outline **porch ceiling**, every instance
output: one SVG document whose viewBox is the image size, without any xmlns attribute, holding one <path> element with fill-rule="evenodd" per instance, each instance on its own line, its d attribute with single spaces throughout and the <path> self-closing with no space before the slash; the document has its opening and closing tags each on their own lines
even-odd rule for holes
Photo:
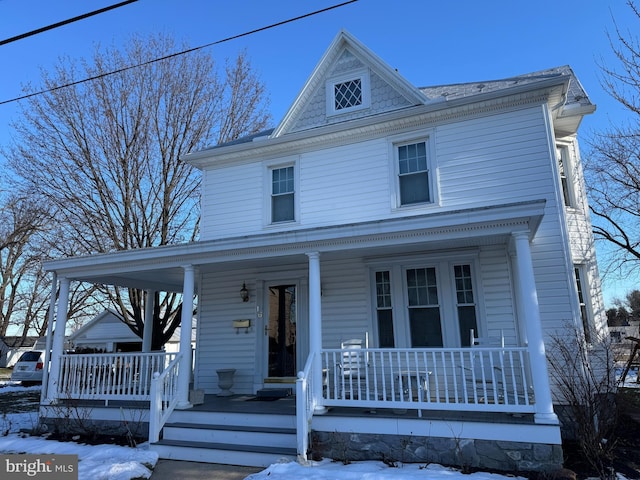
<svg viewBox="0 0 640 480">
<path fill-rule="evenodd" d="M 201 272 L 223 272 L 235 269 L 255 269 L 307 265 L 306 252 L 321 252 L 321 261 L 351 257 L 371 257 L 453 249 L 507 243 L 513 232 L 528 230 L 532 238 L 543 216 L 544 201 L 530 201 L 492 207 L 484 207 L 355 224 L 305 229 L 194 243 L 55 260 L 45 264 L 46 270 L 77 281 L 161 291 L 182 291 L 185 265 L 193 265 Z"/>
</svg>

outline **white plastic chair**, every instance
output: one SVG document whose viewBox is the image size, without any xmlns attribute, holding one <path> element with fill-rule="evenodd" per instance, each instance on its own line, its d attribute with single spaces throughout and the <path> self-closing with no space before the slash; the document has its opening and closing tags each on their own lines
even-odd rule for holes
<svg viewBox="0 0 640 480">
<path fill-rule="evenodd" d="M 504 397 L 503 387 L 504 383 L 503 372 L 503 361 L 502 352 L 495 353 L 495 351 L 481 351 L 473 352 L 473 348 L 496 348 L 503 349 L 505 345 L 503 332 L 500 331 L 500 337 L 476 337 L 474 329 L 470 329 L 470 345 L 472 350 L 469 356 L 470 364 L 462 368 L 464 377 L 467 385 L 467 393 L 475 401 L 482 403 L 499 403 Z"/>
<path fill-rule="evenodd" d="M 336 375 L 338 380 L 339 394 L 340 398 L 344 399 L 362 398 L 363 388 L 362 382 L 365 380 L 366 360 L 365 353 L 362 351 L 363 343 L 362 339 L 351 339 L 340 343 L 342 352 L 340 362 L 336 367 Z"/>
</svg>

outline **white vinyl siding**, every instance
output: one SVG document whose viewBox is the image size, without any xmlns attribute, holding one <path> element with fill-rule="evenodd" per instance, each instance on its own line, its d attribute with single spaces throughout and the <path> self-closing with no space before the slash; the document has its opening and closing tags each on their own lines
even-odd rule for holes
<svg viewBox="0 0 640 480">
<path fill-rule="evenodd" d="M 255 278 L 303 278 L 307 273 L 307 263 L 302 258 L 299 264 L 289 265 L 282 271 L 271 269 L 264 272 L 251 270 L 215 272 L 202 275 L 202 286 L 199 292 L 199 327 L 196 354 L 196 387 L 211 393 L 217 392 L 217 377 L 215 371 L 220 368 L 236 368 L 235 383 L 232 390 L 236 393 L 253 393 L 254 381 L 261 377 L 259 352 L 264 340 L 262 320 L 256 314 L 256 289 Z M 362 258 L 354 257 L 337 260 L 321 260 L 322 288 L 322 343 L 325 348 L 339 348 L 342 341 L 356 338 L 364 340 L 368 337 L 372 347 L 378 347 L 375 320 L 375 276 Z M 475 276 L 474 292 L 483 302 L 479 303 L 478 310 L 484 318 L 483 329 L 489 335 L 503 330 L 508 343 L 515 344 L 515 323 L 513 298 L 508 294 L 510 287 L 509 256 L 504 246 L 489 246 L 478 249 L 478 261 L 472 263 L 480 274 Z M 457 322 L 453 296 L 453 264 L 462 264 L 449 259 L 439 263 L 440 269 L 451 270 L 450 281 L 441 280 L 440 291 L 449 290 L 449 307 L 442 311 L 443 324 L 453 332 L 445 335 L 447 344 L 454 345 L 459 342 L 458 328 L 449 328 Z M 401 300 L 398 308 L 402 309 L 402 327 L 395 332 L 397 348 L 410 345 L 405 304 Z M 241 318 L 251 318 L 252 326 L 247 333 L 236 333 L 231 321 Z M 398 287 L 390 287 L 402 298 L 405 287 L 404 270 L 398 265 L 395 270 Z M 245 303 L 240 300 L 239 291 L 244 281 L 248 287 L 251 301 Z M 301 302 L 299 322 L 308 322 L 305 305 Z M 302 333 L 297 339 L 304 355 L 308 348 Z M 300 284 L 301 299 L 307 286 Z M 452 250 L 441 255 L 457 257 Z M 423 266 L 430 262 L 425 257 Z M 374 271 L 385 270 L 377 267 Z"/>
<path fill-rule="evenodd" d="M 398 136 L 359 141 L 349 144 L 296 154 L 299 185 L 296 202 L 299 209 L 295 225 L 281 225 L 283 229 L 311 228 L 370 221 L 471 207 L 531 200 L 547 199 L 550 207 L 556 191 L 551 172 L 549 143 L 545 138 L 544 116 L 542 108 L 532 108 L 435 126 L 402 134 L 408 141 L 428 137 L 438 169 L 430 171 L 435 196 L 432 203 L 414 205 L 407 209 L 397 209 L 393 162 L 393 148 L 388 147 Z M 264 212 L 268 205 L 263 202 L 262 161 L 208 170 L 204 179 L 202 219 L 202 240 L 263 233 L 269 214 Z M 274 164 L 287 162 L 287 158 L 269 160 Z"/>
<path fill-rule="evenodd" d="M 442 205 L 447 208 L 460 207 L 471 204 L 484 205 L 553 197 L 555 188 L 551 172 L 549 143 L 542 108 L 532 108 L 479 118 L 461 122 L 438 126 L 435 144 L 439 178 L 439 191 Z"/>
<path fill-rule="evenodd" d="M 236 236 L 241 232 L 247 233 L 248 226 L 254 231 L 263 226 L 263 215 L 262 208 L 264 195 L 263 184 L 263 172 L 260 164 L 251 163 L 229 166 L 222 168 L 205 170 L 203 180 L 201 219 L 201 240 Z"/>
</svg>

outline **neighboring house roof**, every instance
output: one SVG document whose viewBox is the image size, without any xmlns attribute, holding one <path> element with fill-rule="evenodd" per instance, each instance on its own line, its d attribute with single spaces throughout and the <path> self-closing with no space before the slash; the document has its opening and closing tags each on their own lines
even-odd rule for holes
<svg viewBox="0 0 640 480">
<path fill-rule="evenodd" d="M 126 324 L 120 315 L 116 312 L 110 309 L 106 309 L 69 336 L 68 341 L 73 344 L 81 343 L 104 343 L 112 341 L 127 341 L 131 342 L 142 341 Z"/>
<path fill-rule="evenodd" d="M 135 334 L 126 324 L 120 314 L 110 309 L 106 309 L 81 327 L 67 338 L 71 344 L 88 343 L 94 344 L 100 342 L 104 343 L 114 341 L 142 342 L 142 339 Z M 178 327 L 167 343 L 178 343 L 180 340 L 180 327 Z M 195 329 L 197 322 L 195 317 L 192 322 L 192 341 L 195 341 Z M 105 336 L 105 328 L 109 329 L 109 335 Z"/>
<path fill-rule="evenodd" d="M 3 336 L 5 337 L 0 337 L 0 339 L 5 345 L 11 349 L 20 348 L 33 348 L 37 341 L 39 337 L 32 336 L 28 336 L 23 339 L 22 336 Z"/>
</svg>

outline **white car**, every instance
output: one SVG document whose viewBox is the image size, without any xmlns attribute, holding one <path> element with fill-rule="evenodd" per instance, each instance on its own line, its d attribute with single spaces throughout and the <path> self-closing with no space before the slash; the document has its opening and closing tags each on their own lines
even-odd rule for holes
<svg viewBox="0 0 640 480">
<path fill-rule="evenodd" d="M 23 353 L 13 368 L 11 376 L 11 381 L 21 382 L 23 385 L 43 383 L 44 351 L 32 350 Z"/>
</svg>

